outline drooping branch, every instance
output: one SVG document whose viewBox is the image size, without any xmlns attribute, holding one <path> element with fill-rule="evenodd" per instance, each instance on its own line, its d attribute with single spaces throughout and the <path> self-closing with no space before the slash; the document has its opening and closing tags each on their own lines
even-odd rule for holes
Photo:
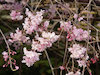
<svg viewBox="0 0 100 75">
<path fill-rule="evenodd" d="M 77 0 L 78 2 L 89 3 L 89 0 Z M 98 7 L 99 5 L 100 7 L 100 1 L 94 0 L 94 1 Z M 72 2 L 75 0 L 70 0 Z"/>
</svg>

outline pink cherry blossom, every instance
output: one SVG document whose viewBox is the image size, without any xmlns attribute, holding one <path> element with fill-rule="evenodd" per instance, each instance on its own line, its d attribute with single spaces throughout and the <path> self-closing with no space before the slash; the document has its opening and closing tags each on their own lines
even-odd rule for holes
<svg viewBox="0 0 100 75">
<path fill-rule="evenodd" d="M 45 21 L 43 26 L 46 31 L 48 27 L 50 21 Z"/>
<path fill-rule="evenodd" d="M 20 68 L 17 66 L 15 66 L 15 69 L 18 70 Z"/>
<path fill-rule="evenodd" d="M 63 28 L 65 32 L 66 31 L 68 34 L 67 35 L 68 41 L 70 41 L 75 40 L 80 41 L 84 40 L 89 39 L 91 38 L 90 34 L 90 30 L 89 32 L 80 28 L 75 27 L 77 26 L 72 26 L 70 21 L 66 22 L 62 21 L 60 21 L 60 27 L 62 30 Z"/>
<path fill-rule="evenodd" d="M 30 38 L 28 37 L 27 37 L 23 34 L 21 30 L 18 29 L 20 28 L 17 28 L 16 33 L 11 33 L 10 35 L 11 39 L 8 40 L 13 43 L 13 42 L 18 41 L 22 41 L 24 43 Z"/>
<path fill-rule="evenodd" d="M 66 69 L 63 67 L 65 66 L 63 66 L 58 67 L 62 70 Z"/>
<path fill-rule="evenodd" d="M 74 14 L 74 18 L 77 19 L 78 18 L 78 14 Z"/>
<path fill-rule="evenodd" d="M 78 21 L 82 21 L 84 17 L 79 17 L 78 14 L 74 14 L 73 18 L 74 16 L 74 19 L 77 19 Z"/>
<path fill-rule="evenodd" d="M 10 14 L 12 20 L 22 20 L 23 19 L 23 15 L 21 15 L 21 12 L 18 12 L 14 10 L 12 10 Z"/>
<path fill-rule="evenodd" d="M 78 21 L 82 21 L 83 19 L 83 17 L 79 17 L 78 20 Z"/>
<path fill-rule="evenodd" d="M 77 60 L 78 64 L 78 66 L 83 67 L 81 66 L 86 67 L 87 65 L 87 61 L 89 58 L 88 54 L 87 56 L 84 56 L 83 59 L 81 59 Z"/>
<path fill-rule="evenodd" d="M 46 46 L 45 49 L 47 47 L 51 47 L 52 46 L 52 42 L 48 39 L 46 39 L 42 37 L 37 37 L 36 39 L 39 41 L 41 45 Z"/>
<path fill-rule="evenodd" d="M 35 39 L 37 39 L 39 43 L 38 46 L 37 51 L 41 52 L 45 50 L 47 47 L 51 47 L 52 46 L 52 42 L 51 44 L 50 40 L 42 38 L 43 37 L 38 37 Z M 32 43 L 32 45 L 33 45 L 33 44 Z"/>
<path fill-rule="evenodd" d="M 30 9 L 26 8 L 26 12 L 25 12 L 27 16 L 25 19 L 24 24 L 23 22 L 23 27 L 27 34 L 32 34 L 32 32 L 37 31 L 39 31 L 39 24 L 42 22 L 43 16 L 42 16 L 44 12 L 42 9 L 40 12 L 36 12 L 36 15 L 32 15 L 34 14 L 30 11 L 28 10 Z"/>
<path fill-rule="evenodd" d="M 77 60 L 79 66 L 82 67 L 82 66 L 86 67 L 86 61 L 84 60 Z"/>
<path fill-rule="evenodd" d="M 66 31 L 69 31 L 72 27 L 71 22 L 69 20 L 68 22 L 60 21 L 60 28 L 63 28 L 65 32 Z"/>
<path fill-rule="evenodd" d="M 81 29 L 76 28 L 76 26 L 73 26 L 73 28 L 70 32 L 69 30 L 67 37 L 69 42 L 70 41 L 75 40 L 80 41 L 84 40 L 89 39 L 92 37 L 88 35 L 91 33 L 87 31 L 80 28 Z"/>
<path fill-rule="evenodd" d="M 23 58 L 22 63 L 27 63 L 25 64 L 29 67 L 33 65 L 36 61 L 39 61 L 39 55 L 41 55 L 41 54 L 34 51 L 28 51 L 24 46 L 24 50 L 23 48 L 24 52 L 25 57 L 24 55 Z"/>
<path fill-rule="evenodd" d="M 68 41 L 76 40 L 74 39 L 76 38 L 74 34 L 72 34 L 68 33 L 67 36 Z"/>
<path fill-rule="evenodd" d="M 78 44 L 73 44 L 73 47 L 69 48 L 68 47 L 69 52 L 73 53 L 69 56 L 72 58 L 76 58 L 76 59 L 84 57 L 84 53 L 85 53 L 87 49 L 86 48 L 81 46 Z"/>
<path fill-rule="evenodd" d="M 96 57 L 89 59 L 91 60 L 93 64 L 97 62 L 98 61 L 100 60 L 95 56 Z"/>
<path fill-rule="evenodd" d="M 31 44 L 33 50 L 38 50 L 39 46 L 40 46 L 38 41 L 35 41 L 33 38 L 32 42 L 32 46 Z"/>
<path fill-rule="evenodd" d="M 56 42 L 58 40 L 59 36 L 60 35 L 56 35 L 53 31 L 52 33 L 43 31 L 41 35 L 43 37 L 39 37 L 38 33 L 35 37 L 36 41 L 33 39 L 32 43 L 31 47 L 32 45 L 32 50 L 37 50 L 38 52 L 42 52 L 43 51 L 47 48 L 52 46 L 52 43 Z"/>
<path fill-rule="evenodd" d="M 53 31 L 52 33 L 43 31 L 42 33 L 42 37 L 49 40 L 53 43 L 53 42 L 57 41 L 57 40 L 59 37 L 59 35 L 55 35 L 55 33 Z"/>
<path fill-rule="evenodd" d="M 8 57 L 8 52 L 4 51 L 5 52 L 2 52 L 3 57 L 6 62 L 7 60 L 9 56 Z"/>
</svg>

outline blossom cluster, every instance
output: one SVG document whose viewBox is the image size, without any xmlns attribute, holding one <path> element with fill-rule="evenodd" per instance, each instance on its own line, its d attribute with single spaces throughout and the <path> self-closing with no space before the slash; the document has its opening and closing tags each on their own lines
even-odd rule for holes
<svg viewBox="0 0 100 75">
<path fill-rule="evenodd" d="M 95 56 L 94 58 L 91 58 L 91 60 L 93 64 L 97 62 L 98 61 L 100 60 Z"/>
<path fill-rule="evenodd" d="M 2 66 L 5 67 L 6 67 L 10 64 L 8 52 L 4 51 L 3 53 L 2 51 L 2 54 L 5 62 L 8 62 Z M 10 62 L 15 66 L 16 71 L 17 70 L 20 68 L 16 65 L 16 60 L 12 59 L 14 60 Z M 14 51 L 10 51 L 11 56 L 12 55 L 15 55 L 17 53 Z"/>
<path fill-rule="evenodd" d="M 52 33 L 43 31 L 41 35 L 43 36 L 41 37 L 37 36 L 35 37 L 37 41 L 36 42 L 33 38 L 32 45 L 32 49 L 34 50 L 38 50 L 36 51 L 40 52 L 44 51 L 47 47 L 51 47 L 52 45 L 53 42 L 54 44 L 55 40 L 56 42 L 59 37 L 59 35 L 55 35 L 55 33 L 53 31 Z"/>
<path fill-rule="evenodd" d="M 88 39 L 91 39 L 90 32 L 91 31 L 83 30 L 82 28 L 78 28 L 74 25 L 70 22 L 72 21 L 64 22 L 66 21 L 60 21 L 60 29 L 65 30 L 63 31 L 67 32 L 67 37 L 68 41 L 74 41 L 72 40 L 76 41 L 74 40 L 80 41 L 84 41 Z M 78 44 L 73 44 L 73 46 L 69 48 L 68 47 L 68 51 L 72 54 L 70 56 L 71 58 L 75 58 L 78 64 L 78 66 L 82 67 L 86 67 L 87 66 L 87 62 L 89 58 L 88 54 L 85 52 L 87 52 L 87 48 L 83 47 Z M 83 17 L 79 17 L 77 14 L 73 14 L 75 15 L 73 16 L 76 21 L 80 21 L 79 22 L 83 20 Z M 74 72 L 70 72 L 67 74 L 65 75 L 81 75 L 81 74 L 79 71 L 75 73 Z"/>
<path fill-rule="evenodd" d="M 52 43 L 56 42 L 58 40 L 59 36 L 60 35 L 56 35 L 55 32 L 48 32 L 47 30 L 49 23 L 49 21 L 47 21 L 43 22 L 43 16 L 44 10 L 39 11 L 41 12 L 36 12 L 36 14 L 34 14 L 30 11 L 28 10 L 30 9 L 26 8 L 26 12 L 25 13 L 27 17 L 26 16 L 25 20 L 23 24 L 22 22 L 23 28 L 21 31 L 18 27 L 15 33 L 11 33 L 10 35 L 10 39 L 8 40 L 10 43 L 14 43 L 18 42 L 19 43 L 23 43 L 28 44 L 26 43 L 30 40 L 31 42 L 30 42 L 32 47 L 30 52 L 26 47 L 23 48 L 24 54 L 23 58 L 22 63 L 27 63 L 25 64 L 29 67 L 33 65 L 36 61 L 39 61 L 39 56 L 42 54 L 38 52 L 43 52 L 47 48 L 52 46 Z M 22 19 L 20 17 L 22 16 L 20 12 L 12 11 L 13 12 L 9 15 L 11 15 L 13 20 L 17 20 L 16 19 L 18 20 Z M 35 35 L 33 38 L 30 36 L 29 36 L 30 34 L 32 35 L 36 34 Z M 31 40 L 30 38 L 31 38 L 33 39 Z"/>
<path fill-rule="evenodd" d="M 79 21 L 82 21 L 84 17 L 79 17 L 79 15 L 78 14 L 74 14 L 73 18 L 74 16 L 74 20 L 75 19 Z"/>
<path fill-rule="evenodd" d="M 30 11 L 27 7 L 25 13 L 26 16 L 24 20 L 24 23 L 22 23 L 22 29 L 17 28 L 15 33 L 11 33 L 10 36 L 9 40 L 8 40 L 9 42 L 15 44 L 13 43 L 19 43 L 20 46 L 20 43 L 28 44 L 27 43 L 29 40 L 31 44 L 31 49 L 29 49 L 26 47 L 23 48 L 24 55 L 23 58 L 22 63 L 24 63 L 29 67 L 30 67 L 36 62 L 40 60 L 39 57 L 39 56 L 43 54 L 40 52 L 42 52 L 48 48 L 52 47 L 52 44 L 57 41 L 60 36 L 61 35 L 56 35 L 55 32 L 50 32 L 47 30 L 50 22 L 46 20 L 47 21 L 43 21 L 43 15 L 45 11 L 43 10 L 40 11 L 35 13 Z M 88 35 L 90 35 L 90 31 L 87 31 L 80 28 L 78 28 L 74 25 L 72 25 L 71 21 L 66 22 L 64 21 L 60 21 L 60 28 L 66 32 L 67 32 L 67 37 L 65 37 L 69 40 L 67 41 L 74 41 L 72 40 L 76 41 L 74 40 L 81 41 L 86 40 L 92 38 Z M 86 67 L 87 66 L 87 62 L 89 58 L 89 57 L 86 53 L 87 49 L 86 48 L 81 46 L 78 44 L 72 44 L 74 45 L 67 50 L 71 53 L 70 57 L 75 59 L 77 60 L 78 66 L 82 67 Z M 23 14 L 22 16 L 21 12 L 14 10 L 12 10 L 10 14 L 12 20 L 22 20 L 23 18 Z M 81 72 L 79 71 L 71 71 L 66 74 L 67 75 L 81 75 Z M 7 61 L 9 57 L 8 52 L 3 52 L 3 57 L 5 61 Z M 75 21 L 77 19 L 79 21 L 83 20 L 83 17 L 78 17 L 78 16 L 76 13 L 74 16 Z M 17 65 L 16 67 L 16 60 L 13 60 L 15 61 L 11 63 L 15 66 L 16 69 L 20 69 L 19 68 Z M 63 70 L 67 69 L 63 66 L 58 67 L 62 70 Z M 12 51 L 11 54 L 13 55 L 17 53 Z M 4 67 L 8 66 L 6 65 L 6 64 L 2 66 Z M 15 46 L 17 50 L 16 44 L 15 45 Z M 8 63 L 9 64 L 10 64 L 9 60 Z M 92 61 L 94 61 L 93 58 Z"/>
<path fill-rule="evenodd" d="M 82 47 L 78 44 L 73 44 L 73 47 L 72 48 L 68 48 L 69 52 L 71 52 L 72 53 L 70 57 L 72 58 L 76 58 L 76 59 L 84 57 L 84 55 L 87 49 L 84 47 Z"/>
<path fill-rule="evenodd" d="M 29 37 L 26 37 L 21 30 L 18 29 L 20 28 L 17 28 L 16 33 L 11 33 L 10 36 L 11 39 L 7 40 L 12 43 L 17 41 L 25 43 L 28 39 L 29 41 Z"/>
<path fill-rule="evenodd" d="M 23 48 L 24 52 L 25 57 L 24 55 L 23 58 L 22 63 L 27 63 L 25 64 L 29 67 L 33 65 L 36 61 L 39 61 L 39 55 L 41 55 L 41 54 L 34 51 L 28 51 L 25 46 L 24 49 Z"/>
<path fill-rule="evenodd" d="M 21 15 L 21 12 L 17 12 L 16 10 L 12 10 L 10 14 L 12 20 L 22 20 L 23 19 L 23 15 Z"/>
<path fill-rule="evenodd" d="M 33 38 L 32 42 L 32 46 L 31 44 L 32 48 L 32 51 L 27 51 L 25 47 L 24 50 L 25 57 L 24 55 L 22 62 L 23 63 L 27 63 L 25 64 L 29 67 L 32 66 L 35 62 L 39 60 L 39 55 L 41 54 L 36 52 L 44 52 L 42 51 L 46 50 L 47 47 L 51 47 L 52 45 L 53 42 L 54 44 L 55 40 L 56 42 L 59 37 L 59 35 L 55 35 L 55 34 L 53 31 L 52 33 L 43 31 L 40 38 L 37 33 L 36 37 L 35 35 L 35 41 Z"/>
<path fill-rule="evenodd" d="M 29 67 L 32 66 L 36 61 L 39 61 L 39 55 L 41 54 L 36 52 L 37 52 L 43 52 L 47 47 L 51 47 L 53 42 L 53 43 L 58 40 L 57 39 L 59 38 L 59 35 L 55 35 L 54 31 L 53 33 L 48 32 L 46 33 L 46 32 L 44 32 L 42 33 L 42 37 L 36 36 L 34 41 L 34 39 L 32 40 L 32 45 L 31 46 L 32 46 L 32 51 L 27 51 L 27 49 L 26 48 L 24 48 L 24 54 L 25 54 L 25 56 L 23 56 L 23 60 L 22 60 L 22 63 L 26 63 L 26 64 Z M 46 36 L 45 34 L 47 34 Z M 36 42 L 35 40 L 37 40 Z M 37 51 L 37 52 L 36 51 Z"/>
<path fill-rule="evenodd" d="M 79 66 L 82 67 L 82 66 L 86 67 L 87 60 L 89 59 L 89 56 L 87 55 L 86 54 L 87 49 L 86 48 L 81 46 L 78 44 L 73 44 L 73 47 L 69 48 L 68 47 L 69 52 L 71 52 L 70 58 L 71 57 L 72 58 L 79 59 L 77 61 Z"/>
<path fill-rule="evenodd" d="M 90 39 L 90 35 L 89 37 L 90 31 L 89 32 L 80 28 L 78 28 L 75 26 L 71 25 L 71 22 L 70 21 L 66 22 L 62 21 L 60 23 L 60 28 L 63 29 L 65 29 L 63 30 L 67 32 L 67 37 L 69 42 L 70 41 L 75 40 L 80 41 L 88 39 Z"/>
<path fill-rule="evenodd" d="M 4 51 L 5 52 L 2 52 L 3 57 L 6 62 L 8 58 L 9 58 L 8 53 L 9 52 Z"/>
<path fill-rule="evenodd" d="M 82 67 L 82 66 L 85 67 L 87 66 L 87 62 L 89 58 L 89 56 L 87 55 L 85 56 L 81 59 L 77 60 L 79 66 Z"/>
<path fill-rule="evenodd" d="M 32 15 L 34 14 L 30 11 L 28 11 L 30 10 L 26 8 L 26 12 L 24 13 L 28 16 L 25 18 L 24 24 L 23 22 L 23 27 L 26 32 L 26 34 L 32 34 L 32 32 L 37 31 L 41 30 L 40 29 L 39 26 L 42 21 L 43 17 L 42 14 L 43 16 L 44 11 L 42 9 L 40 12 L 36 12 L 36 15 Z"/>
<path fill-rule="evenodd" d="M 95 27 L 91 25 L 91 23 L 88 25 L 92 27 L 89 27 L 89 29 L 96 29 L 97 32 L 96 37 L 94 35 L 92 39 L 90 35 L 91 31 L 87 29 L 87 30 L 80 28 L 79 24 L 80 25 L 82 23 L 88 24 L 88 20 L 89 18 L 93 18 L 91 12 L 87 10 L 88 11 L 85 11 L 85 8 L 81 13 L 82 7 L 79 14 L 74 14 L 74 10 L 70 11 L 71 10 L 69 6 L 72 6 L 72 3 L 71 5 L 67 4 L 62 5 L 64 4 L 59 3 L 55 0 L 56 2 L 56 4 L 52 5 L 50 5 L 50 9 L 43 10 L 37 11 L 31 11 L 27 8 L 26 8 L 25 13 L 22 13 L 24 7 L 29 7 L 32 10 L 28 4 L 26 3 L 31 2 L 28 0 L 23 0 L 16 2 L 16 0 L 0 0 L 1 4 L 0 6 L 0 10 L 10 10 L 10 18 L 14 21 L 20 21 L 24 20 L 21 26 L 14 31 L 16 32 L 10 33 L 10 37 L 6 38 L 8 39 L 7 47 L 9 43 L 11 45 L 16 49 L 14 50 L 14 51 L 11 50 L 6 51 L 2 52 L 3 57 L 6 64 L 3 65 L 3 67 L 7 67 L 9 65 L 16 68 L 14 69 L 18 70 L 19 68 L 16 64 L 16 60 L 11 57 L 12 56 L 18 53 L 15 52 L 15 51 L 16 50 L 20 50 L 20 48 L 23 49 L 23 53 L 21 51 L 21 54 L 23 54 L 22 61 L 21 62 L 25 64 L 27 65 L 25 66 L 31 67 L 35 63 L 41 59 L 39 58 L 46 49 L 52 47 L 55 42 L 59 39 L 62 41 L 61 44 L 62 47 L 62 43 L 65 43 L 64 41 L 66 39 L 66 46 L 65 53 L 61 52 L 58 52 L 56 53 L 61 56 L 63 54 L 64 54 L 63 65 L 57 68 L 53 68 L 49 59 L 48 54 L 46 54 L 52 71 L 55 71 L 52 69 L 59 69 L 62 71 L 67 71 L 65 75 L 81 75 L 81 73 L 82 69 L 78 69 L 78 67 L 81 68 L 83 67 L 83 72 L 86 67 L 88 71 L 91 61 L 93 64 L 97 62 L 99 60 L 98 57 L 98 51 L 97 51 L 93 54 L 97 55 L 97 57 L 92 58 L 89 60 L 88 52 L 88 48 L 92 49 L 92 45 L 96 40 L 98 46 L 98 44 L 99 36 L 98 34 L 99 30 Z M 87 41 L 87 39 L 89 44 L 86 46 L 88 46 L 87 48 L 82 46 L 79 44 L 77 43 L 80 42 Z M 87 12 L 89 14 L 84 16 L 86 16 L 87 23 L 85 20 L 83 16 L 82 16 L 84 11 Z M 55 29 L 59 26 L 60 23 L 60 26 L 59 30 L 62 30 L 61 33 L 55 31 L 57 30 Z M 63 31 L 67 33 L 65 37 L 62 35 Z M 52 19 L 52 18 L 56 18 L 57 17 L 57 21 L 57 23 Z M 50 23 L 52 24 L 53 22 L 54 26 L 52 27 L 51 25 L 49 28 Z M 64 17 L 64 15 L 68 16 L 69 18 L 69 19 Z M 58 18 L 62 18 L 61 19 L 60 22 L 59 22 L 58 22 Z M 46 19 L 44 19 L 43 18 L 44 14 L 46 16 L 46 17 Z M 37 10 L 38 5 L 37 5 L 35 10 Z M 68 9 L 66 10 L 63 8 L 65 8 L 68 7 Z M 64 12 L 59 12 L 63 9 Z M 70 58 L 72 61 L 72 63 L 70 63 Z M 69 54 L 66 53 L 67 49 Z M 56 28 L 55 25 L 58 24 L 58 25 Z M 64 48 L 60 47 L 58 48 L 62 49 Z M 69 56 L 69 60 L 65 60 L 68 58 Z M 66 15 L 70 13 L 72 14 L 68 15 Z M 49 18 L 49 20 L 46 20 L 47 18 Z M 65 39 L 63 40 L 62 40 L 61 38 L 63 38 Z M 46 15 L 43 13 L 47 12 L 46 13 Z M 60 16 L 58 17 L 57 16 L 58 14 Z M 96 25 L 99 26 L 100 26 L 100 24 Z M 1 41 L 0 41 L 1 44 L 3 42 Z M 99 47 L 95 49 L 100 49 L 99 48 Z M 76 3 L 75 5 L 78 3 L 76 2 L 74 3 Z M 76 68 L 76 64 L 78 65 Z M 89 72 L 90 74 L 91 75 L 91 72 Z M 51 17 L 48 17 L 49 15 Z M 64 19 L 64 21 L 61 20 Z M 60 36 L 61 34 L 61 37 L 60 39 Z M 70 41 L 70 43 L 67 42 Z M 93 48 L 94 51 L 95 48 Z M 60 55 L 59 53 L 60 53 L 62 54 Z M 93 39 L 94 41 L 92 42 Z M 56 13 L 57 11 L 57 15 Z M 62 15 L 63 13 L 63 17 Z M 82 17 L 80 17 L 81 15 Z M 51 27 L 51 31 L 50 29 Z M 1 38 L 0 40 L 2 40 Z M 59 9 L 60 7 L 60 10 Z M 67 13 L 66 12 L 67 10 Z M 70 46 L 72 47 L 69 47 Z M 73 65 L 70 65 L 71 64 Z M 69 67 L 70 66 L 72 67 Z"/>
<path fill-rule="evenodd" d="M 32 41 L 32 46 L 31 44 L 32 48 L 33 52 L 34 50 L 34 54 L 31 50 L 29 53 L 29 56 L 27 56 L 27 54 L 25 54 L 26 51 L 24 51 L 25 57 L 24 55 L 23 59 L 25 59 L 21 62 L 26 63 L 27 66 L 29 67 L 33 65 L 34 63 L 35 62 L 39 60 L 39 55 L 41 55 L 36 52 L 43 52 L 47 47 L 51 47 L 53 42 L 57 41 L 57 40 L 59 37 L 59 35 L 55 35 L 55 33 L 53 32 L 48 32 L 43 30 L 47 30 L 48 24 L 49 26 L 49 21 L 45 21 L 42 27 L 41 25 L 40 25 L 42 21 L 43 17 L 44 16 L 42 16 L 44 12 L 42 9 L 40 12 L 36 12 L 36 15 L 33 15 L 32 11 L 31 13 L 27 8 L 26 10 L 26 15 L 29 16 L 25 18 L 25 22 L 23 24 L 23 28 L 26 32 L 26 34 L 32 34 L 34 31 L 37 32 L 35 37 Z M 34 56 L 30 57 L 31 53 L 30 55 L 31 52 Z M 41 32 L 41 36 L 37 33 L 40 32 Z M 28 51 L 26 52 L 28 53 Z"/>
</svg>

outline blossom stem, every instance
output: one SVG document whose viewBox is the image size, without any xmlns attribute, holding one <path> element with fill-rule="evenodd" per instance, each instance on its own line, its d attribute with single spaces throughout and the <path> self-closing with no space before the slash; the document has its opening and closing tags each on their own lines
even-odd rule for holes
<svg viewBox="0 0 100 75">
<path fill-rule="evenodd" d="M 49 64 L 52 72 L 52 75 L 54 75 L 54 72 L 50 59 L 46 50 L 45 49 L 45 53 L 47 57 L 48 61 Z"/>
<path fill-rule="evenodd" d="M 84 65 L 83 68 L 82 75 L 84 75 L 85 69 Z"/>
<path fill-rule="evenodd" d="M 36 11 L 38 7 L 42 0 L 40 0 L 37 5 L 34 11 Z"/>
<path fill-rule="evenodd" d="M 66 37 L 66 46 L 64 55 L 63 62 L 64 65 L 66 57 L 68 50 L 67 52 L 68 41 Z"/>
<path fill-rule="evenodd" d="M 4 40 L 7 46 L 8 50 L 9 57 L 10 67 L 12 71 L 16 71 L 16 69 L 13 69 L 12 64 L 10 53 L 10 48 L 6 39 L 6 38 L 3 33 L 1 29 L 0 28 L 0 32 L 3 37 Z"/>
<path fill-rule="evenodd" d="M 67 51 L 68 41 L 66 37 L 66 45 L 64 54 L 63 61 L 63 66 L 65 64 L 66 60 Z M 62 75 L 62 69 L 60 72 L 60 75 Z"/>
</svg>

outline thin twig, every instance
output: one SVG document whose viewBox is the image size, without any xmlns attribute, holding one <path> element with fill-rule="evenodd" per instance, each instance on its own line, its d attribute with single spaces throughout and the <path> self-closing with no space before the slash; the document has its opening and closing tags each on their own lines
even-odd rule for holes
<svg viewBox="0 0 100 75">
<path fill-rule="evenodd" d="M 1 29 L 0 28 L 0 32 L 3 37 L 4 40 L 6 44 L 8 49 L 8 53 L 9 57 L 10 67 L 12 71 L 16 71 L 16 69 L 13 69 L 12 64 L 10 53 L 10 49 L 11 50 L 6 39 L 6 38 L 3 33 Z"/>
<path fill-rule="evenodd" d="M 37 5 L 34 11 L 36 11 L 38 7 L 42 0 L 40 0 Z"/>
<path fill-rule="evenodd" d="M 54 72 L 50 59 L 48 54 L 46 50 L 45 49 L 45 53 L 47 57 L 49 63 L 52 73 L 52 75 L 55 75 Z"/>
</svg>

